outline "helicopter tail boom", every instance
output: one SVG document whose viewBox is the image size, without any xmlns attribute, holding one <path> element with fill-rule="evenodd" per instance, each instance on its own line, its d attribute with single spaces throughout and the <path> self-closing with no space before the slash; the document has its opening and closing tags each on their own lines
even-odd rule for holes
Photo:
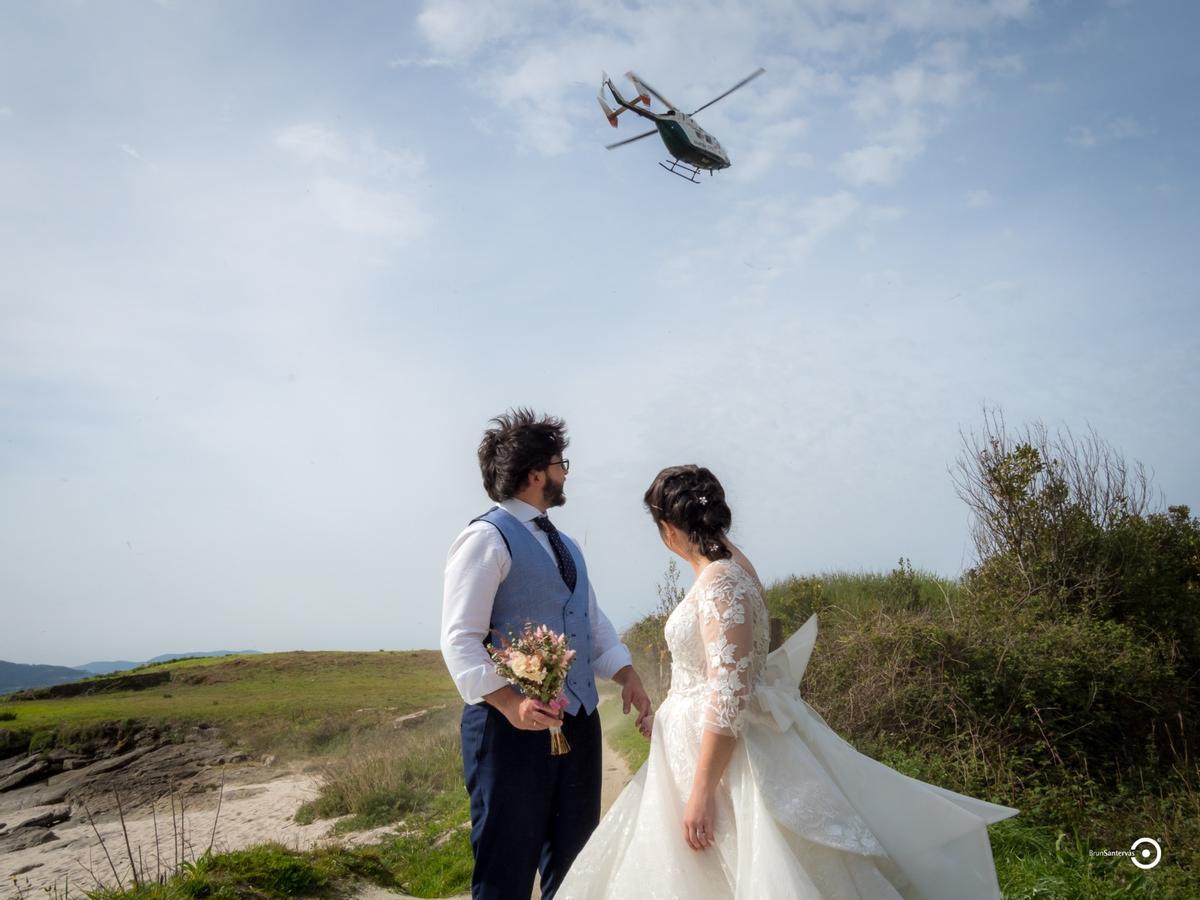
<svg viewBox="0 0 1200 900">
<path fill-rule="evenodd" d="M 602 73 L 602 79 L 597 98 L 601 108 L 610 124 L 614 128 L 618 126 L 617 117 L 627 110 L 631 110 L 638 115 L 646 118 L 657 119 L 654 115 L 639 108 L 635 105 L 640 99 L 645 105 L 649 105 L 649 97 L 642 93 L 631 102 L 625 100 L 606 73 Z M 614 110 L 606 101 L 604 95 L 605 88 L 607 88 L 618 108 Z"/>
</svg>

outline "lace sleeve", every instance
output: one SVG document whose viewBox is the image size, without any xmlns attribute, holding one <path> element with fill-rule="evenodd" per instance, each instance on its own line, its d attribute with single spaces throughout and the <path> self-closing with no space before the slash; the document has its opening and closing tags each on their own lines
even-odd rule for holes
<svg viewBox="0 0 1200 900">
<path fill-rule="evenodd" d="M 749 698 L 752 682 L 754 607 L 747 601 L 747 585 L 723 565 L 709 568 L 719 571 L 704 588 L 699 597 L 699 607 L 705 654 L 705 667 L 709 691 L 703 723 L 705 730 L 736 737 L 742 726 L 742 714 Z"/>
</svg>

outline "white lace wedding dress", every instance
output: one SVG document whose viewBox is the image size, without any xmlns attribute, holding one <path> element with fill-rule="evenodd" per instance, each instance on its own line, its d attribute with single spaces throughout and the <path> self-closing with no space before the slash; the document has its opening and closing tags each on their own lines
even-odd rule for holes
<svg viewBox="0 0 1200 900">
<path fill-rule="evenodd" d="M 665 635 L 672 657 L 671 688 L 654 719 L 649 758 L 611 808 L 572 867 L 556 896 L 560 900 L 592 898 L 738 898 L 793 900 L 884 898 L 965 900 L 1000 897 L 986 826 L 1018 813 L 1017 809 L 984 802 L 913 779 L 855 751 L 801 698 L 798 687 L 817 635 L 815 615 L 779 649 L 768 655 L 769 624 L 760 584 L 733 559 L 711 562 L 666 622 Z M 715 846 L 699 853 L 686 845 L 681 825 L 705 728 L 739 738 L 716 797 Z"/>
</svg>

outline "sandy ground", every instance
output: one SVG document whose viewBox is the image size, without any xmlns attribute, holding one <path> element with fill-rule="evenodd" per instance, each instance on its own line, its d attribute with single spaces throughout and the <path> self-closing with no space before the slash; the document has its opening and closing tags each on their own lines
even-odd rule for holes
<svg viewBox="0 0 1200 900">
<path fill-rule="evenodd" d="M 264 770 L 256 781 L 253 771 L 242 771 L 238 784 L 227 784 L 223 794 L 214 845 L 216 851 L 235 850 L 274 840 L 292 848 L 308 849 L 326 842 L 349 844 L 374 844 L 396 830 L 397 825 L 333 837 L 329 834 L 336 820 L 321 820 L 305 826 L 292 821 L 299 806 L 318 795 L 320 777 L 297 766 L 288 771 Z M 75 819 L 52 828 L 59 840 L 20 851 L 7 852 L 0 859 L 0 885 L 11 891 L 14 877 L 22 893 L 28 895 L 55 886 L 62 890 L 65 880 L 82 889 L 96 887 L 92 874 L 108 885 L 116 880 L 105 853 L 87 820 Z M 158 857 L 168 869 L 177 859 L 170 801 L 162 800 L 151 811 L 148 806 L 132 812 L 125 819 L 129 847 L 142 870 L 153 878 Z M 187 859 L 197 857 L 208 848 L 216 815 L 216 797 L 209 795 L 184 811 L 183 842 Z M 632 776 L 624 761 L 605 743 L 602 809 L 606 811 Z M 130 884 L 129 854 L 119 820 L 97 822 L 98 829 L 124 883 Z M 402 895 L 371 886 L 355 895 L 356 900 L 382 900 Z M 51 806 L 21 810 L 22 819 L 50 810 Z"/>
<path fill-rule="evenodd" d="M 185 857 L 191 859 L 200 856 L 213 840 L 214 851 L 239 849 L 273 840 L 294 848 L 307 849 L 326 841 L 335 820 L 322 820 L 306 826 L 295 823 L 292 818 L 302 803 L 318 796 L 319 778 L 298 768 L 279 774 L 277 770 L 261 773 L 268 779 L 225 786 L 215 839 L 212 826 L 217 814 L 215 797 L 211 796 L 184 810 L 182 834 Z M 5 888 L 12 888 L 13 876 L 23 892 L 37 892 L 56 884 L 61 891 L 65 878 L 82 889 L 96 887 L 92 874 L 110 886 L 117 880 L 92 827 L 84 817 L 53 827 L 58 840 L 25 850 L 5 853 L 0 859 L 0 877 Z M 170 801 L 163 799 L 152 810 L 147 806 L 128 814 L 125 821 L 129 846 L 142 871 L 153 877 L 159 857 L 166 868 L 173 867 L 177 854 Z M 119 820 L 97 822 L 97 828 L 123 882 L 130 884 L 129 854 Z M 395 829 L 390 827 L 337 836 L 345 844 L 374 843 Z M 21 819 L 51 808 L 46 807 L 21 810 Z"/>
</svg>

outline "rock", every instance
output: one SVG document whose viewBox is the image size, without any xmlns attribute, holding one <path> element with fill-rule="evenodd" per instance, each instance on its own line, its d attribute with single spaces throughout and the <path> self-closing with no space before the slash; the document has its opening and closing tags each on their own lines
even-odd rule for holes
<svg viewBox="0 0 1200 900">
<path fill-rule="evenodd" d="M 93 760 L 86 757 L 75 757 L 73 758 L 64 759 L 62 763 L 64 771 L 70 771 L 77 770 L 91 764 Z"/>
<path fill-rule="evenodd" d="M 148 753 L 152 748 L 144 748 L 135 749 L 117 756 L 101 760 L 84 767 L 56 775 L 49 780 L 50 786 L 57 786 L 64 783 L 75 783 L 85 778 L 119 769 L 128 765 Z"/>
<path fill-rule="evenodd" d="M 56 766 L 50 761 L 44 758 L 34 757 L 31 765 L 22 768 L 7 777 L 0 780 L 0 792 L 14 789 L 36 781 L 44 780 L 58 771 Z"/>
<path fill-rule="evenodd" d="M 470 829 L 470 823 L 468 822 L 450 829 L 439 836 L 434 842 L 433 847 L 440 848 L 450 841 L 455 834 L 465 829 Z"/>
<path fill-rule="evenodd" d="M 33 754 L 13 761 L 7 765 L 0 768 L 0 781 L 9 777 L 45 759 L 41 754 Z"/>
<path fill-rule="evenodd" d="M 13 830 L 0 837 L 0 853 L 14 852 L 24 850 L 57 840 L 58 836 L 48 829 L 39 827 L 30 827 Z"/>
<path fill-rule="evenodd" d="M 17 818 L 12 827 L 13 831 L 26 827 L 42 827 L 47 828 L 53 825 L 66 821 L 70 818 L 70 807 L 63 805 L 36 812 L 24 818 Z"/>
<path fill-rule="evenodd" d="M 44 865 L 43 863 L 32 863 L 18 869 L 11 873 L 11 876 L 15 877 L 29 872 Z"/>
<path fill-rule="evenodd" d="M 412 726 L 420 723 L 427 719 L 430 711 L 425 709 L 396 718 L 393 723 L 395 728 L 403 728 Z"/>
<path fill-rule="evenodd" d="M 262 758 L 262 764 L 265 766 L 271 766 L 275 764 L 276 760 L 276 756 L 273 754 L 265 754 Z"/>
</svg>

